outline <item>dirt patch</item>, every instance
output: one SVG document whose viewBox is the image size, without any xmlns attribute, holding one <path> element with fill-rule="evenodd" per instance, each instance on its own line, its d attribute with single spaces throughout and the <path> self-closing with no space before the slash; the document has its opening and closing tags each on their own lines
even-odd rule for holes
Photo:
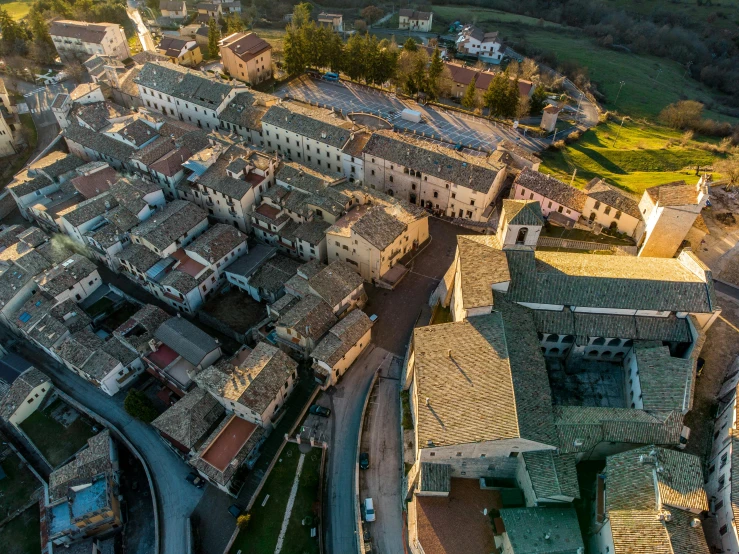
<svg viewBox="0 0 739 554">
<path fill-rule="evenodd" d="M 736 219 L 731 212 L 727 212 L 723 213 L 718 213 L 714 215 L 715 219 L 721 223 L 726 226 L 732 226 L 736 224 Z"/>
<path fill-rule="evenodd" d="M 239 334 L 243 334 L 265 318 L 267 314 L 266 306 L 256 301 L 245 292 L 233 288 L 226 293 L 216 295 L 203 306 L 203 310 Z"/>
<path fill-rule="evenodd" d="M 719 293 L 718 298 L 723 312 L 709 330 L 701 354 L 705 361 L 703 373 L 696 383 L 693 407 L 685 418 L 685 425 L 691 428 L 691 435 L 685 451 L 704 457 L 710 448 L 717 402 L 716 397 L 724 380 L 727 369 L 739 353 L 739 305 L 727 296 Z"/>
</svg>

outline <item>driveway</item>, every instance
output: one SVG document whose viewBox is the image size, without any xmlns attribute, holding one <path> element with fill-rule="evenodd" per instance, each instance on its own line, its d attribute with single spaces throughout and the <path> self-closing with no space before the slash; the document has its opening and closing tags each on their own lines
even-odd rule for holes
<svg viewBox="0 0 739 554">
<path fill-rule="evenodd" d="M 187 540 L 186 521 L 204 492 L 186 483 L 185 478 L 190 471 L 187 465 L 165 445 L 153 427 L 129 416 L 123 408 L 123 394 L 112 398 L 59 364 L 45 353 L 37 349 L 23 339 L 15 343 L 17 353 L 25 358 L 50 376 L 55 386 L 91 410 L 105 418 L 118 428 L 143 456 L 151 472 L 159 505 L 161 554 L 181 554 L 187 551 Z M 14 338 L 6 328 L 0 326 L 0 338 L 6 345 Z"/>
<path fill-rule="evenodd" d="M 501 140 L 505 139 L 517 142 L 522 147 L 537 151 L 541 149 L 541 143 L 524 137 L 517 131 L 506 125 L 498 125 L 485 119 L 433 106 L 421 105 L 411 100 L 401 99 L 394 94 L 382 92 L 368 87 L 346 82 L 333 83 L 304 76 L 292 81 L 275 93 L 278 97 L 286 97 L 336 108 L 345 113 L 356 112 L 372 113 L 388 120 L 397 128 L 414 133 L 420 138 L 428 137 L 488 152 L 493 151 Z M 421 112 L 423 118 L 419 124 L 402 119 L 399 112 L 407 108 Z"/>
</svg>

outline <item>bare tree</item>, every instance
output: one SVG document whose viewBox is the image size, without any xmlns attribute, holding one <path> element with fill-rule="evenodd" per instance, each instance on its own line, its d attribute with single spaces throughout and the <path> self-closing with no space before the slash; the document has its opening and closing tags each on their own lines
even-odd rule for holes
<svg viewBox="0 0 739 554">
<path fill-rule="evenodd" d="M 739 182 L 739 154 L 734 154 L 726 158 L 718 161 L 713 164 L 714 170 L 721 174 L 725 178 L 727 182 L 725 187 L 727 191 L 732 190 Z"/>
</svg>

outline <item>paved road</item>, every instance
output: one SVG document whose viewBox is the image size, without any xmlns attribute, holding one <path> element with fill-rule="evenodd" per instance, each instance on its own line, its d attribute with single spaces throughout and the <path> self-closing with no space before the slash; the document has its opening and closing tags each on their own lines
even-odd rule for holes
<svg viewBox="0 0 739 554">
<path fill-rule="evenodd" d="M 435 218 L 429 218 L 429 225 L 432 241 L 416 258 L 412 270 L 394 291 L 367 286 L 369 302 L 364 311 L 379 315 L 378 323 L 373 329 L 372 347 L 359 358 L 344 376 L 331 394 L 325 394 L 317 400 L 324 405 L 328 405 L 333 410 L 328 455 L 328 486 L 326 508 L 326 544 L 328 554 L 343 554 L 354 551 L 355 538 L 354 491 L 355 474 L 357 470 L 356 449 L 361 412 L 374 372 L 384 363 L 389 363 L 393 355 L 404 357 L 413 327 L 433 291 L 453 260 L 456 248 L 456 235 L 473 233 Z M 388 414 L 387 428 L 383 422 L 373 428 L 383 433 L 387 455 L 376 467 L 396 482 L 395 489 L 400 494 L 401 465 L 397 393 L 390 393 L 391 384 L 382 384 L 385 380 L 381 378 L 383 411 L 397 410 L 391 425 L 392 413 Z M 398 519 L 380 520 L 373 525 L 372 535 L 380 537 L 388 552 L 398 552 L 403 547 L 402 526 L 400 519 L 400 502 L 391 497 L 379 501 L 387 513 L 397 515 Z M 377 435 L 373 443 L 378 452 L 383 446 Z M 376 452 L 372 457 L 383 458 Z M 393 449 L 398 455 L 391 455 Z"/>
<path fill-rule="evenodd" d="M 329 442 L 327 471 L 328 479 L 326 508 L 324 516 L 326 520 L 325 533 L 328 554 L 345 554 L 356 551 L 356 526 L 354 498 L 355 486 L 355 473 L 357 469 L 356 449 L 362 410 L 374 374 L 383 363 L 392 357 L 384 349 L 369 347 L 355 362 L 331 394 L 319 396 L 318 403 L 331 407 L 331 438 Z"/>
<path fill-rule="evenodd" d="M 360 470 L 360 499 L 372 497 L 376 513 L 376 521 L 366 525 L 371 534 L 373 551 L 385 554 L 404 554 L 403 536 L 402 502 L 401 495 L 402 449 L 399 426 L 400 416 L 400 405 L 399 398 L 400 388 L 399 379 L 402 367 L 402 359 L 395 357 L 392 364 L 384 364 L 369 401 L 362 440 L 362 451 L 369 452 L 370 466 L 368 470 Z"/>
<path fill-rule="evenodd" d="M 129 0 L 127 10 L 128 15 L 133 23 L 144 51 L 156 51 L 156 49 L 150 33 L 144 22 L 138 9 L 136 9 L 134 1 Z"/>
<path fill-rule="evenodd" d="M 274 94 L 283 97 L 288 96 L 300 100 L 334 107 L 346 113 L 356 111 L 373 113 L 387 119 L 395 126 L 401 129 L 416 133 L 420 137 L 431 136 L 453 144 L 462 144 L 471 148 L 491 152 L 501 140 L 506 139 L 517 142 L 524 147 L 536 152 L 542 148 L 540 144 L 522 136 L 522 134 L 508 126 L 498 125 L 483 118 L 470 116 L 453 111 L 430 106 L 423 106 L 413 101 L 405 99 L 401 100 L 396 95 L 349 83 L 333 83 L 304 76 L 291 82 Z M 421 112 L 423 119 L 421 123 L 414 123 L 400 118 L 400 113 L 405 107 Z"/>
<path fill-rule="evenodd" d="M 719 281 L 714 280 L 714 286 L 715 290 L 727 295 L 738 301 L 739 301 L 739 288 L 728 285 Z"/>
<path fill-rule="evenodd" d="M 22 340 L 15 343 L 18 353 L 49 375 L 58 388 L 91 410 L 101 415 L 113 424 L 134 444 L 146 461 L 152 473 L 159 505 L 161 548 L 162 554 L 181 554 L 186 552 L 186 520 L 204 492 L 188 484 L 185 479 L 190 470 L 184 462 L 165 446 L 153 427 L 131 417 L 123 409 L 123 395 L 111 398 L 97 388 L 60 365 L 46 354 Z M 0 338 L 5 345 L 13 338 L 7 329 L 0 327 Z"/>
</svg>

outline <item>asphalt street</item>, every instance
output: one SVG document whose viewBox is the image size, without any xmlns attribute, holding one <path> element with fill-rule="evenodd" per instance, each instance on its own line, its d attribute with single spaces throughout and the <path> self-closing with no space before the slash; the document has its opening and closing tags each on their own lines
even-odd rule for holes
<svg viewBox="0 0 739 554">
<path fill-rule="evenodd" d="M 150 469 L 155 486 L 159 509 L 161 554 L 182 554 L 187 552 L 187 542 L 186 521 L 204 492 L 186 483 L 185 479 L 190 471 L 188 466 L 165 445 L 153 427 L 128 415 L 123 408 L 124 395 L 109 397 L 97 388 L 59 364 L 53 359 L 24 340 L 16 341 L 17 353 L 25 358 L 52 378 L 55 386 L 94 412 L 99 414 L 115 425 L 140 452 Z M 0 337 L 5 345 L 14 338 L 6 328 L 0 326 Z"/>
<path fill-rule="evenodd" d="M 402 100 L 394 94 L 382 92 L 371 88 L 346 82 L 338 83 L 323 81 L 305 76 L 291 82 L 275 93 L 281 97 L 289 96 L 299 100 L 333 107 L 346 113 L 355 112 L 371 113 L 387 119 L 396 127 L 416 134 L 421 137 L 431 137 L 454 144 L 460 144 L 470 148 L 486 151 L 493 151 L 501 140 L 505 139 L 517 142 L 521 146 L 534 151 L 542 149 L 540 144 L 522 136 L 519 132 L 508 126 L 497 124 L 486 119 L 427 105 L 422 105 L 407 99 Z M 423 118 L 419 124 L 400 118 L 400 112 L 407 108 L 421 112 Z"/>
</svg>

